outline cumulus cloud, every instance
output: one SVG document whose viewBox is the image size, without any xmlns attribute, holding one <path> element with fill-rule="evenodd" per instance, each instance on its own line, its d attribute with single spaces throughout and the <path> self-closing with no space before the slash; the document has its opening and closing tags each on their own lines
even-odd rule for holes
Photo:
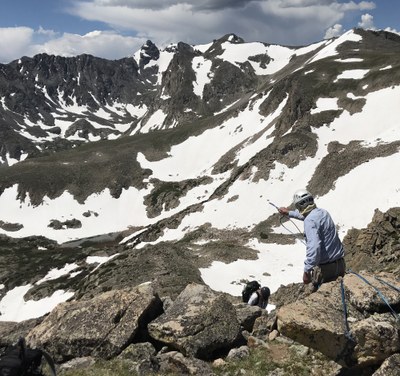
<svg viewBox="0 0 400 376">
<path fill-rule="evenodd" d="M 26 54 L 26 50 L 28 49 L 33 37 L 34 31 L 33 29 L 26 27 L 16 27 L 12 28 L 0 28 L 0 62 L 8 62 L 16 58 L 16 57 L 20 57 Z"/>
<path fill-rule="evenodd" d="M 341 24 L 335 24 L 335 25 L 331 27 L 327 30 L 325 34 L 324 39 L 328 39 L 340 36 L 344 32 L 343 27 Z"/>
<path fill-rule="evenodd" d="M 46 30 L 40 27 L 37 31 L 30 28 L 22 27 L 14 28 L 0 28 L 0 63 L 8 63 L 13 60 L 23 56 L 27 56 L 31 57 L 39 53 L 43 53 L 68 57 L 83 54 L 89 54 L 109 59 L 117 59 L 132 55 L 145 43 L 146 39 L 144 38 L 128 36 L 123 36 L 114 31 L 94 31 L 83 35 L 68 33 L 61 34 L 51 30 Z"/>
<path fill-rule="evenodd" d="M 340 2 L 332 0 L 186 0 L 90 0 L 74 2 L 74 7 L 70 9 L 71 13 L 87 20 L 104 22 L 112 28 L 132 31 L 143 37 L 150 39 L 157 44 L 164 45 L 173 42 L 183 41 L 192 44 L 205 43 L 229 33 L 234 33 L 242 37 L 247 41 L 261 41 L 271 43 L 298 45 L 311 43 L 321 40 L 326 30 L 339 22 L 350 11 L 359 11 L 363 9 L 371 9 L 375 7 L 374 3 L 370 1 L 362 1 L 358 3 L 352 1 Z"/>
<path fill-rule="evenodd" d="M 31 55 L 43 52 L 49 54 L 64 56 L 74 56 L 82 54 L 89 54 L 109 59 L 116 59 L 125 57 L 131 55 L 141 47 L 145 41 L 143 38 L 139 38 L 119 35 L 115 32 L 107 31 L 94 31 L 83 35 L 64 33 L 59 37 L 40 44 L 34 44 L 30 49 Z"/>
<path fill-rule="evenodd" d="M 343 3 L 339 3 L 336 1 L 332 1 L 333 5 L 344 12 L 350 11 L 354 11 L 358 10 L 362 11 L 375 9 L 376 7 L 375 3 L 371 1 L 362 1 L 358 3 L 356 3 L 353 1 L 351 1 Z"/>
<path fill-rule="evenodd" d="M 361 16 L 361 22 L 358 23 L 358 26 L 365 29 L 375 29 L 374 23 L 373 16 L 367 13 Z"/>
<path fill-rule="evenodd" d="M 171 43 L 184 42 L 192 44 L 208 43 L 228 33 L 234 33 L 248 41 L 258 41 L 293 46 L 305 45 L 319 41 L 323 38 L 329 38 L 343 34 L 343 21 L 360 16 L 363 11 L 375 9 L 374 1 L 334 0 L 148 0 L 71 0 L 67 13 L 84 21 L 91 21 L 102 24 L 106 30 L 81 35 L 49 30 L 40 27 L 36 31 L 29 28 L 15 28 L 10 31 L 17 39 L 17 43 L 10 43 L 10 37 L 0 39 L 0 58 L 3 62 L 22 53 L 30 55 L 41 52 L 69 56 L 86 53 L 107 58 L 118 58 L 131 55 L 148 39 L 152 40 L 160 49 Z M 372 16 L 368 19 L 369 14 L 364 14 L 361 24 L 365 27 L 369 22 L 373 24 Z"/>
<path fill-rule="evenodd" d="M 400 32 L 393 28 L 389 27 L 388 27 L 384 29 L 386 31 L 398 34 L 400 35 Z"/>
</svg>

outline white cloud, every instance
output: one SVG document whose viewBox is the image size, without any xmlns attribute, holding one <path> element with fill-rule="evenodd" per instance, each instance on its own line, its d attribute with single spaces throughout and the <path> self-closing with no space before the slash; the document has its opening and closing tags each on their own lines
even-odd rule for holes
<svg viewBox="0 0 400 376">
<path fill-rule="evenodd" d="M 30 43 L 31 43 L 34 32 L 33 29 L 26 27 L 15 27 L 13 28 L 0 28 L 0 61 L 4 62 L 8 62 L 16 58 L 25 55 L 26 50 Z"/>
<path fill-rule="evenodd" d="M 335 24 L 335 25 L 331 27 L 327 30 L 325 34 L 324 39 L 329 39 L 335 37 L 337 37 L 343 34 L 344 30 L 343 31 L 343 26 L 340 24 Z"/>
<path fill-rule="evenodd" d="M 176 0 L 161 1 L 127 0 L 93 0 L 74 2 L 75 6 L 70 11 L 75 15 L 87 20 L 103 22 L 114 28 L 129 30 L 156 43 L 161 48 L 169 43 L 181 41 L 194 44 L 209 42 L 228 33 L 234 33 L 242 37 L 247 41 L 264 41 L 270 43 L 298 45 L 312 43 L 321 39 L 327 29 L 338 23 L 343 19 L 347 12 L 375 8 L 375 3 L 367 1 L 357 3 L 350 1 L 342 3 L 330 0 L 222 0 L 217 2 L 209 0 L 187 0 L 183 2 Z"/>
<path fill-rule="evenodd" d="M 342 11 L 343 12 L 361 10 L 368 10 L 375 9 L 376 6 L 374 2 L 370 1 L 361 1 L 360 3 L 356 3 L 353 1 L 348 2 L 344 3 L 339 3 L 336 1 L 332 1 L 332 6 L 336 7 Z"/>
<path fill-rule="evenodd" d="M 0 62 L 7 62 L 25 55 L 30 56 L 41 52 L 66 56 L 72 56 L 86 53 L 110 59 L 115 59 L 131 55 L 138 50 L 147 39 L 152 40 L 160 49 L 169 44 L 181 41 L 191 44 L 200 44 L 207 43 L 228 33 L 234 33 L 249 42 L 254 41 L 285 45 L 305 45 L 320 41 L 323 37 L 328 38 L 340 35 L 344 31 L 342 24 L 350 28 L 354 25 L 343 24 L 345 20 L 366 10 L 371 10 L 376 7 L 373 1 L 303 0 L 120 0 L 74 0 L 68 10 L 69 14 L 80 18 L 82 22 L 89 21 L 107 24 L 108 31 L 89 33 L 83 35 L 50 30 L 40 27 L 36 30 L 29 28 L 18 28 L 0 29 L 0 37 L 8 33 L 8 37 L 0 39 Z M 370 28 L 367 22 L 373 23 L 372 16 L 365 14 L 359 26 Z"/>
<path fill-rule="evenodd" d="M 23 56 L 33 56 L 40 53 L 46 53 L 51 55 L 70 56 L 74 56 L 86 53 L 92 55 L 110 59 L 116 59 L 133 55 L 144 43 L 147 39 L 136 37 L 121 35 L 114 31 L 94 31 L 83 35 L 67 33 L 61 34 L 51 30 L 46 30 L 41 27 L 36 31 L 30 28 L 24 27 L 16 27 L 14 28 L 0 28 L 0 63 L 8 63 Z"/>
<path fill-rule="evenodd" d="M 361 22 L 358 23 L 358 26 L 365 29 L 375 29 L 374 23 L 373 16 L 367 13 L 361 16 Z"/>
<path fill-rule="evenodd" d="M 388 27 L 384 29 L 386 31 L 398 34 L 400 35 L 400 32 L 393 28 L 389 27 Z"/>
<path fill-rule="evenodd" d="M 145 41 L 143 38 L 139 38 L 128 36 L 123 36 L 113 31 L 93 31 L 84 35 L 65 33 L 57 38 L 48 40 L 47 42 L 33 45 L 29 50 L 32 55 L 42 52 L 62 56 L 73 56 L 85 53 L 110 59 L 116 59 L 132 55 L 136 51 L 142 46 Z"/>
</svg>

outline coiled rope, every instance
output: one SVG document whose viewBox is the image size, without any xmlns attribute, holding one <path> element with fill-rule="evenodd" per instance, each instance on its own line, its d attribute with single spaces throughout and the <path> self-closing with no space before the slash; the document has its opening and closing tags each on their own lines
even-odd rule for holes
<svg viewBox="0 0 400 376">
<path fill-rule="evenodd" d="M 298 232 L 297 234 L 284 225 L 283 220 L 287 216 L 281 215 L 280 220 L 280 225 L 287 231 L 291 234 L 298 238 L 304 245 L 306 245 L 306 243 L 303 239 L 299 239 L 299 235 L 303 237 L 304 237 L 304 234 L 299 228 L 293 220 L 289 217 L 287 217 L 292 224 L 294 225 Z M 269 201 L 268 201 L 270 205 L 271 205 L 277 209 L 279 212 L 279 207 L 273 203 Z"/>
</svg>

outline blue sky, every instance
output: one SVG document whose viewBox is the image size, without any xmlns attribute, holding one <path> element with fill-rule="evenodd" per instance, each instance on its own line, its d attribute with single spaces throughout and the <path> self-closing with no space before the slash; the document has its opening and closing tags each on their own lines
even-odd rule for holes
<svg viewBox="0 0 400 376">
<path fill-rule="evenodd" d="M 42 52 L 65 56 L 73 56 L 86 53 L 109 59 L 116 59 L 133 55 L 148 38 L 162 48 L 168 44 L 181 41 L 191 44 L 203 44 L 233 32 L 247 41 L 257 41 L 287 45 L 305 45 L 338 35 L 354 27 L 361 27 L 375 29 L 386 29 L 396 32 L 400 31 L 400 1 L 390 0 L 361 1 L 351 0 L 153 0 L 0 0 L 0 63 L 7 63 L 22 56 L 31 56 Z"/>
</svg>

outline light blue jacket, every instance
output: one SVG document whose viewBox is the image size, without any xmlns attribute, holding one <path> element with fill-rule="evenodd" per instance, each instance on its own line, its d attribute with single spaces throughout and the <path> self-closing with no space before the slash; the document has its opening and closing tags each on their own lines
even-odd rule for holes
<svg viewBox="0 0 400 376">
<path fill-rule="evenodd" d="M 304 262 L 304 271 L 309 272 L 317 265 L 328 263 L 344 257 L 344 248 L 338 236 L 335 225 L 329 213 L 325 209 L 315 208 L 305 217 L 300 214 L 297 210 L 293 211 L 289 211 L 289 217 L 295 218 L 304 221 L 304 231 L 306 239 L 306 258 Z"/>
</svg>

